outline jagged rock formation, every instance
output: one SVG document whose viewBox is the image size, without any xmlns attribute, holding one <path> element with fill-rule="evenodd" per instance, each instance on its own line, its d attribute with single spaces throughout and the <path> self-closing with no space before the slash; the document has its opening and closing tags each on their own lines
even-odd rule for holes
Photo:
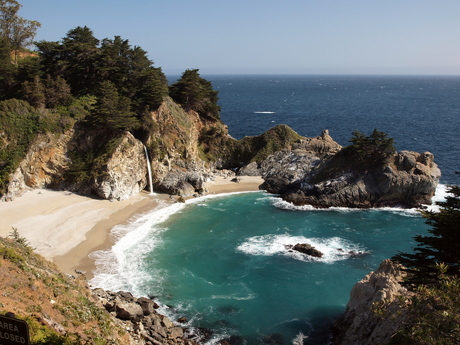
<svg viewBox="0 0 460 345">
<path fill-rule="evenodd" d="M 28 190 L 46 187 L 63 174 L 68 167 L 70 160 L 66 154 L 67 150 L 67 146 L 73 135 L 74 131 L 70 130 L 61 135 L 45 134 L 47 135 L 39 135 L 32 145 L 27 154 L 11 177 L 9 185 L 7 187 L 7 191 L 0 199 L 4 201 L 11 201 L 15 198 L 22 195 Z"/>
<path fill-rule="evenodd" d="M 327 129 L 318 137 L 304 138 L 287 126 L 279 125 L 260 135 L 236 140 L 230 137 L 226 126 L 218 120 L 203 117 L 193 110 L 187 112 L 167 97 L 158 110 L 151 113 L 152 127 L 137 138 L 129 132 L 115 133 L 78 123 L 62 134 L 42 134 L 37 137 L 25 157 L 11 177 L 1 200 L 12 200 L 29 189 L 46 188 L 71 191 L 86 195 L 95 195 L 100 198 L 121 200 L 126 199 L 144 189 L 147 184 L 147 163 L 143 147 L 145 142 L 150 157 L 153 176 L 153 186 L 155 190 L 175 195 L 190 196 L 203 191 L 203 183 L 212 178 L 218 169 L 239 169 L 238 175 L 262 175 L 265 181 L 261 188 L 271 193 L 280 194 L 282 198 L 297 205 L 308 204 L 319 207 L 370 207 L 393 206 L 412 207 L 430 203 L 439 179 L 440 173 L 431 153 L 400 152 L 377 165 L 365 169 L 344 154 L 341 146 L 332 139 Z"/>
<path fill-rule="evenodd" d="M 147 160 L 144 151 L 144 146 L 139 140 L 135 139 L 131 133 L 126 132 L 122 139 L 109 159 L 106 164 L 107 168 L 107 173 L 95 179 L 93 190 L 100 197 L 104 199 L 110 199 L 123 200 L 138 193 L 143 190 L 147 183 Z"/>
<path fill-rule="evenodd" d="M 395 154 L 378 164 L 364 169 L 359 162 L 354 161 L 338 150 L 328 139 L 323 139 L 323 146 L 316 144 L 311 150 L 288 150 L 277 152 L 262 163 L 262 169 L 265 182 L 261 187 L 272 193 L 280 194 L 282 198 L 296 205 L 312 205 L 316 207 L 348 207 L 363 208 L 388 206 L 417 207 L 423 204 L 430 204 L 440 177 L 440 171 L 434 161 L 434 156 L 430 152 L 421 153 L 403 151 Z M 329 137 L 324 132 L 322 137 Z M 320 151 L 315 152 L 319 147 Z"/>
<path fill-rule="evenodd" d="M 337 345 L 356 345 L 379 344 L 386 344 L 390 342 L 392 337 L 402 326 L 407 315 L 403 306 L 405 300 L 410 297 L 410 293 L 398 283 L 404 278 L 404 272 L 399 264 L 388 259 L 383 261 L 377 270 L 367 275 L 351 289 L 350 299 L 347 305 L 345 313 L 335 323 L 333 327 L 333 339 L 332 344 Z"/>
<path fill-rule="evenodd" d="M 7 188 L 7 192 L 1 198 L 5 201 L 10 201 L 27 191 L 39 188 L 50 188 L 60 190 L 69 190 L 89 195 L 94 194 L 101 198 L 121 200 L 126 199 L 140 192 L 146 185 L 147 164 L 142 143 L 133 137 L 132 133 L 124 132 L 113 152 L 107 160 L 104 173 L 79 182 L 66 180 L 66 175 L 72 165 L 71 151 L 82 150 L 82 146 L 91 146 L 93 141 L 99 140 L 98 133 L 87 132 L 83 145 L 77 138 L 81 133 L 77 134 L 78 130 L 72 129 L 61 135 L 53 134 L 39 135 L 30 148 L 26 156 L 14 173 Z"/>
<path fill-rule="evenodd" d="M 173 323 L 169 318 L 158 313 L 156 310 L 158 306 L 154 301 L 146 297 L 136 298 L 128 292 L 121 291 L 116 293 L 110 292 L 100 289 L 95 289 L 93 292 L 95 298 L 99 300 L 102 306 L 116 318 L 121 326 L 129 332 L 136 345 L 155 345 L 159 344 L 184 345 L 197 345 L 196 341 L 185 337 L 184 328 Z"/>
</svg>

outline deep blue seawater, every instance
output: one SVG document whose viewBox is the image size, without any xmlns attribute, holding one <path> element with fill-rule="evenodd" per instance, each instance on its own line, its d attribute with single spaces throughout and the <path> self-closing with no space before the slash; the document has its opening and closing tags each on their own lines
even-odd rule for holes
<svg viewBox="0 0 460 345">
<path fill-rule="evenodd" d="M 177 204 L 150 212 L 113 231 L 120 238 L 111 251 L 95 253 L 101 269 L 93 281 L 93 285 L 113 290 L 128 290 L 137 295 L 155 296 L 163 305 L 162 311 L 174 318 L 185 316 L 189 318 L 188 326 L 211 329 L 214 333 L 209 343 L 216 343 L 220 338 L 237 335 L 248 344 L 259 344 L 269 339 L 280 344 L 328 344 L 330 325 L 345 308 L 352 286 L 386 259 L 401 251 L 409 251 L 416 245 L 412 236 L 426 234 L 428 227 L 415 210 L 355 210 L 343 209 L 321 210 L 295 208 L 277 198 L 262 191 L 194 199 L 186 204 Z M 353 129 L 368 134 L 376 127 L 395 138 L 397 150 L 431 151 L 443 173 L 442 184 L 459 184 L 459 177 L 453 173 L 459 170 L 460 77 L 375 77 L 353 76 L 205 76 L 219 92 L 222 119 L 229 127 L 230 134 L 238 139 L 246 135 L 258 135 L 277 124 L 287 124 L 303 136 L 318 136 L 323 129 L 329 129 L 331 136 L 342 145 L 347 145 Z M 287 251 L 285 246 L 307 241 L 326 254 L 320 259 L 312 259 Z"/>
</svg>

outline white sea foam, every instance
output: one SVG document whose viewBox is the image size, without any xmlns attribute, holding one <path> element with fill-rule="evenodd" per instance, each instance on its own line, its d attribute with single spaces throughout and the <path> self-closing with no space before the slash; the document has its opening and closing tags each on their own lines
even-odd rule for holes
<svg viewBox="0 0 460 345">
<path fill-rule="evenodd" d="M 229 295 L 212 295 L 211 298 L 214 299 L 218 299 L 237 300 L 251 300 L 257 297 L 257 294 L 252 293 L 246 296 L 239 296 L 235 294 Z"/>
<path fill-rule="evenodd" d="M 305 335 L 301 332 L 300 331 L 294 339 L 293 338 L 292 344 L 295 345 L 303 345 L 305 339 L 308 339 L 308 336 Z"/>
<path fill-rule="evenodd" d="M 367 253 L 364 248 L 339 237 L 334 237 L 325 239 L 315 238 L 307 238 L 303 236 L 294 236 L 287 234 L 278 235 L 271 234 L 269 235 L 257 236 L 251 237 L 237 247 L 237 250 L 250 255 L 260 255 L 265 256 L 284 255 L 297 260 L 306 261 L 317 261 L 327 263 L 332 263 L 336 261 L 343 260 L 355 255 Z M 296 251 L 289 250 L 286 246 L 294 245 L 298 243 L 308 243 L 324 254 L 323 257 L 319 258 L 308 256 Z"/>
<path fill-rule="evenodd" d="M 254 111 L 254 113 L 259 114 L 273 114 L 276 112 L 270 111 Z"/>
<path fill-rule="evenodd" d="M 189 204 L 195 204 L 203 207 L 207 207 L 206 200 L 224 197 L 234 194 L 253 193 L 251 192 L 234 192 L 236 193 L 216 194 L 212 194 L 188 200 L 184 203 L 177 203 L 170 205 L 163 203 L 153 210 L 132 220 L 128 224 L 115 226 L 111 231 L 111 235 L 115 238 L 115 244 L 110 250 L 93 252 L 89 255 L 95 261 L 96 269 L 94 273 L 94 278 L 90 280 L 89 284 L 93 287 L 97 287 L 112 291 L 127 290 L 138 296 L 145 295 L 141 288 L 147 281 L 161 288 L 161 272 L 152 272 L 152 267 L 148 272 L 144 267 L 144 262 L 143 258 L 157 246 L 162 244 L 157 235 L 168 229 L 157 226 L 164 222 L 172 215 L 180 212 Z M 155 281 L 151 278 L 155 276 Z"/>
<path fill-rule="evenodd" d="M 364 210 L 359 208 L 333 207 L 325 208 L 318 208 L 308 205 L 297 206 L 284 200 L 279 197 L 271 197 L 271 201 L 272 205 L 280 209 L 286 210 L 297 211 L 325 211 L 348 212 L 360 212 Z M 441 201 L 444 201 L 447 195 L 450 195 L 447 191 L 447 186 L 443 184 L 438 184 L 435 194 L 432 199 L 432 205 L 423 205 L 423 208 L 435 212 L 439 211 L 439 206 L 434 203 Z M 419 215 L 419 209 L 415 208 L 409 208 L 411 209 L 396 207 L 383 207 L 379 208 L 374 208 L 370 210 L 377 210 L 382 211 L 393 212 L 403 214 L 410 216 L 414 216 Z"/>
<path fill-rule="evenodd" d="M 139 217 L 128 224 L 116 226 L 112 230 L 112 234 L 117 241 L 113 247 L 107 251 L 99 251 L 91 253 L 90 257 L 95 260 L 96 270 L 94 278 L 89 282 L 91 286 L 113 291 L 125 290 L 130 291 L 136 295 L 144 295 L 140 288 L 145 281 L 151 280 L 152 272 L 146 272 L 143 268 L 143 259 L 153 248 L 161 243 L 157 235 L 167 229 L 156 226 L 167 220 L 171 215 L 178 212 L 186 206 L 182 203 L 178 203 L 167 206 L 163 204 L 156 209 Z M 159 272 L 156 276 L 160 277 Z"/>
</svg>

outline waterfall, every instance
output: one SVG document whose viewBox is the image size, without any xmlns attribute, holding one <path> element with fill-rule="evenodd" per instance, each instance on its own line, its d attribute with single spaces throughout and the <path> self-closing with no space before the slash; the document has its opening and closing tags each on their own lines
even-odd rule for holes
<svg viewBox="0 0 460 345">
<path fill-rule="evenodd" d="M 144 148 L 147 164 L 148 173 L 149 187 L 150 191 L 150 195 L 155 195 L 155 193 L 153 191 L 152 173 L 151 168 L 151 164 L 146 146 L 144 144 Z"/>
</svg>

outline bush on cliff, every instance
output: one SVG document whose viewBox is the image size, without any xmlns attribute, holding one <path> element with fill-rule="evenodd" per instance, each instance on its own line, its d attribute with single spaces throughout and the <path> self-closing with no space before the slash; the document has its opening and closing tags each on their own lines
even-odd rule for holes
<svg viewBox="0 0 460 345">
<path fill-rule="evenodd" d="M 441 207 L 439 212 L 425 210 L 421 212 L 427 224 L 431 225 L 430 236 L 416 236 L 415 240 L 418 244 L 413 253 L 400 253 L 392 258 L 405 266 L 408 273 L 407 277 L 403 283 L 415 293 L 408 301 L 406 305 L 406 316 L 400 330 L 393 336 L 391 344 L 452 345 L 460 343 L 460 234 L 458 226 L 460 222 L 460 186 L 449 186 L 449 194 L 444 201 L 436 203 Z"/>
</svg>

